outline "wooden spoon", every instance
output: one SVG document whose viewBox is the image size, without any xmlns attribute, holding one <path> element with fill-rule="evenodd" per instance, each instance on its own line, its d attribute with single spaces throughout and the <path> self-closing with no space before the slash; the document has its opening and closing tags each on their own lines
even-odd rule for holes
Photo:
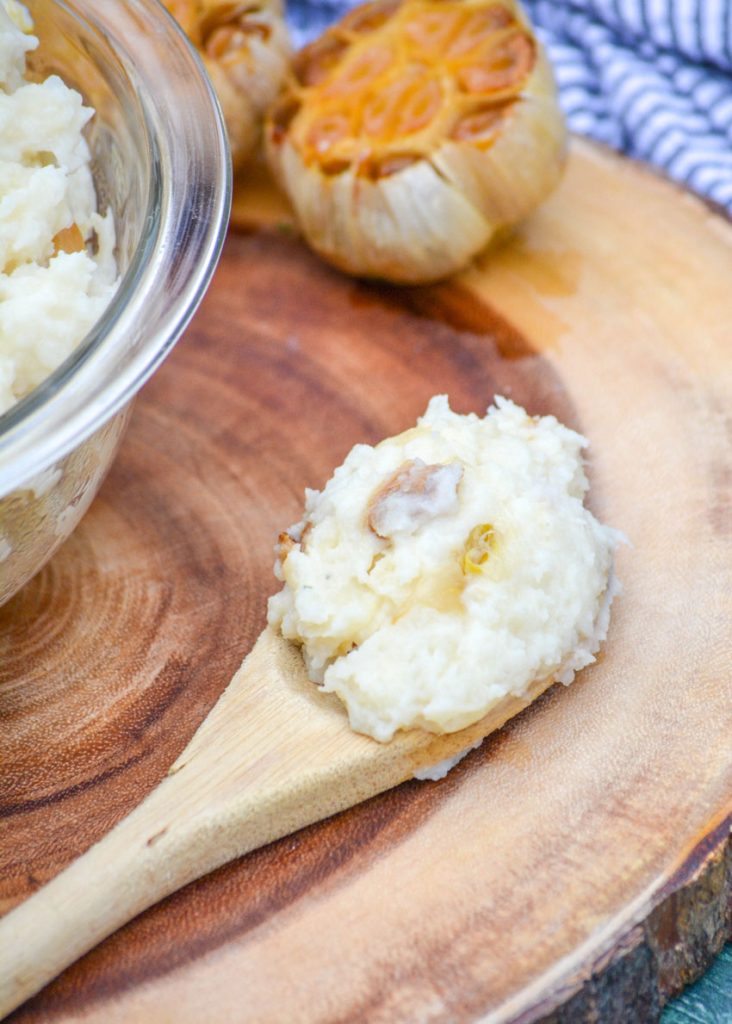
<svg viewBox="0 0 732 1024">
<path fill-rule="evenodd" d="M 500 727 L 552 684 L 543 679 L 526 698 L 507 697 L 479 722 L 459 732 L 439 737 L 417 730 L 399 734 L 386 746 L 352 731 L 338 699 L 320 692 L 307 678 L 299 651 L 267 628 L 167 776 L 130 815 L 55 878 L 0 921 L 0 1016 L 7 1014 L 107 936 L 160 899 L 232 859 L 373 796 L 412 777 L 417 770 L 449 758 Z"/>
</svg>

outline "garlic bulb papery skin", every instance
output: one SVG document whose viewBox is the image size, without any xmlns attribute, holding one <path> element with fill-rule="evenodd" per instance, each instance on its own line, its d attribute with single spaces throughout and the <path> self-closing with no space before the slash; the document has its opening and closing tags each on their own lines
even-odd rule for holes
<svg viewBox="0 0 732 1024">
<path fill-rule="evenodd" d="M 253 152 L 260 140 L 264 113 L 277 96 L 288 74 L 291 55 L 291 46 L 284 18 L 281 0 L 256 0 L 250 3 L 237 3 L 230 0 L 163 0 L 165 6 L 176 19 L 199 51 L 219 99 L 225 119 L 235 169 L 239 168 Z"/>
<path fill-rule="evenodd" d="M 566 134 L 550 66 L 520 7 L 512 0 L 377 0 L 354 11 L 295 57 L 293 74 L 266 121 L 266 142 L 269 161 L 290 199 L 306 240 L 324 259 L 352 274 L 408 283 L 435 281 L 465 266 L 501 228 L 510 227 L 531 212 L 558 184 L 564 161 Z"/>
</svg>

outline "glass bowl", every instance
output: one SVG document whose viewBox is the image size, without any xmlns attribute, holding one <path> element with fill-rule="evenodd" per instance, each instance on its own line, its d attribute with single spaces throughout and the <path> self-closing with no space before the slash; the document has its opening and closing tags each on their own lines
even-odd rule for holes
<svg viewBox="0 0 732 1024">
<path fill-rule="evenodd" d="M 226 230 L 231 197 L 230 159 L 219 105 L 193 47 L 157 0 L 129 0 L 101 3 L 97 0 L 26 0 L 41 46 L 29 58 L 29 78 L 43 78 L 56 72 L 97 110 L 88 130 L 100 211 L 113 209 L 121 285 L 102 319 L 63 364 L 42 385 L 0 417 L 0 604 L 12 596 L 46 561 L 74 529 L 94 497 L 119 445 L 137 391 L 171 350 L 203 296 L 218 259 Z"/>
</svg>

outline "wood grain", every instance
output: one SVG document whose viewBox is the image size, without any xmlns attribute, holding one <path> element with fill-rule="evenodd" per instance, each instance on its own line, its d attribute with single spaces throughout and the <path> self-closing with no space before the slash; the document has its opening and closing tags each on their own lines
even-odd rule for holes
<svg viewBox="0 0 732 1024">
<path fill-rule="evenodd" d="M 303 485 L 319 486 L 356 440 L 374 440 L 410 424 L 434 391 L 447 390 L 460 410 L 482 409 L 495 391 L 507 392 L 535 412 L 553 411 L 591 436 L 594 502 L 605 518 L 627 530 L 634 544 L 620 567 L 626 587 L 605 659 L 569 690 L 549 693 L 440 784 L 411 784 L 255 853 L 193 885 L 115 935 L 15 1015 L 16 1020 L 253 1020 L 590 1020 L 652 1020 L 667 997 L 698 972 L 729 931 L 732 685 L 728 637 L 731 567 L 730 372 L 724 306 L 732 249 L 729 230 L 697 204 L 640 170 L 583 146 L 575 151 L 564 187 L 514 242 L 450 286 L 402 291 L 357 285 L 324 269 L 288 234 L 276 229 L 231 239 L 213 289 L 185 341 L 142 396 L 120 460 L 81 529 L 36 582 L 0 614 L 5 654 L 0 698 L 4 837 L 0 848 L 3 895 L 8 908 L 78 855 L 163 777 L 259 632 L 270 581 L 270 548 L 278 528 L 296 518 Z M 665 232 L 628 231 L 640 208 Z"/>
</svg>

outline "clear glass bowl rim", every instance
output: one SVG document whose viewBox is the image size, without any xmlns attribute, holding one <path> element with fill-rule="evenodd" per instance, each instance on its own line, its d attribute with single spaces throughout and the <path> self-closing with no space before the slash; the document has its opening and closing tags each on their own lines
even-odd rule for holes
<svg viewBox="0 0 732 1024">
<path fill-rule="evenodd" d="M 221 253 L 229 219 L 232 189 L 231 161 L 222 111 L 199 56 L 181 28 L 157 0 L 125 0 L 110 19 L 111 8 L 90 0 L 57 1 L 58 5 L 93 27 L 110 45 L 136 87 L 151 157 L 147 230 L 141 238 L 116 293 L 104 315 L 64 363 L 37 388 L 0 417 L 0 497 L 14 490 L 67 455 L 130 401 L 171 350 L 189 322 L 204 295 Z M 184 105 L 161 69 L 160 60 L 145 59 L 145 53 L 119 31 L 125 17 L 133 18 L 152 32 L 158 45 L 166 47 L 166 58 L 185 72 L 189 91 Z M 145 334 L 133 357 L 119 363 L 127 338 Z M 182 275 L 176 264 L 178 239 L 185 239 L 192 248 L 182 256 L 188 270 Z M 165 307 L 160 309 L 160 288 L 168 288 Z M 183 192 L 176 185 L 181 179 L 189 184 Z M 156 307 L 152 322 L 147 314 L 151 307 Z"/>
</svg>

